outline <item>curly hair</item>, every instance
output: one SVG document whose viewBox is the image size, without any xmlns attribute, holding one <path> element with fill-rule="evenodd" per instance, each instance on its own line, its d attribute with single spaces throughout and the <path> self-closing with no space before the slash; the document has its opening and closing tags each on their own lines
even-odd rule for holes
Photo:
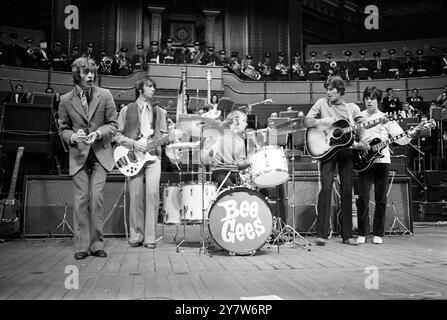
<svg viewBox="0 0 447 320">
<path fill-rule="evenodd" d="M 94 80 L 92 81 L 96 81 L 97 77 L 97 66 L 94 60 L 89 58 L 82 57 L 77 59 L 73 62 L 71 66 L 72 70 L 72 75 L 74 83 L 79 85 L 81 81 L 81 70 L 84 70 L 85 73 L 88 73 L 89 71 L 93 71 L 94 75 Z"/>
<path fill-rule="evenodd" d="M 345 94 L 345 87 L 344 80 L 339 76 L 334 76 L 327 79 L 324 84 L 324 88 L 327 89 L 337 89 L 337 91 L 341 96 Z"/>
</svg>

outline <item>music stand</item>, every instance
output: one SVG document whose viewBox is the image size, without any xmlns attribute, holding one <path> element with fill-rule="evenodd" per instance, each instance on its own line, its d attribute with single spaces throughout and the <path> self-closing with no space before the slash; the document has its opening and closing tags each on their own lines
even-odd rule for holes
<svg viewBox="0 0 447 320">
<path fill-rule="evenodd" d="M 234 102 L 228 98 L 224 97 L 223 97 L 219 99 L 217 107 L 217 110 L 221 111 L 221 113 L 224 119 L 226 118 L 227 114 L 231 112 L 232 111 L 234 106 Z"/>
</svg>

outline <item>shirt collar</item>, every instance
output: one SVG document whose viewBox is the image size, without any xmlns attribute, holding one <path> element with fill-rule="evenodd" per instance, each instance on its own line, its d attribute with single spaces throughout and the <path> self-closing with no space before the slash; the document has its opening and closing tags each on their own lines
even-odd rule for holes
<svg viewBox="0 0 447 320">
<path fill-rule="evenodd" d="M 150 106 L 148 102 L 142 99 L 137 99 L 136 104 L 137 102 L 138 107 L 140 112 L 142 112 L 144 107 L 146 106 L 148 107 Z M 149 109 L 150 111 L 150 108 Z"/>
<path fill-rule="evenodd" d="M 77 85 L 76 86 L 76 91 L 79 97 L 82 98 L 82 95 L 84 91 L 88 91 L 89 92 L 89 96 L 91 96 L 91 92 L 92 88 L 91 88 L 84 90 L 81 86 Z"/>
</svg>

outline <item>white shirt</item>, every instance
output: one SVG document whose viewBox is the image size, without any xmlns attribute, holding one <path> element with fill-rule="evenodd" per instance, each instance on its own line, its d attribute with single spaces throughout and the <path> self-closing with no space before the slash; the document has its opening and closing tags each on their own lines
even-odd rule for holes
<svg viewBox="0 0 447 320">
<path fill-rule="evenodd" d="M 400 134 L 404 132 L 400 125 L 395 121 L 389 121 L 386 123 L 377 125 L 371 128 L 365 129 L 361 129 L 359 133 L 361 142 L 362 141 L 368 142 L 375 138 L 379 138 L 383 141 Z M 385 156 L 381 158 L 375 159 L 373 163 L 391 163 L 390 152 L 389 147 L 387 146 L 380 152 Z M 373 114 L 367 113 L 369 111 L 365 110 L 361 112 L 361 116 L 367 121 L 368 121 L 383 117 L 386 115 L 379 111 Z M 394 142 L 403 145 L 408 144 L 412 138 L 404 137 Z"/>
</svg>

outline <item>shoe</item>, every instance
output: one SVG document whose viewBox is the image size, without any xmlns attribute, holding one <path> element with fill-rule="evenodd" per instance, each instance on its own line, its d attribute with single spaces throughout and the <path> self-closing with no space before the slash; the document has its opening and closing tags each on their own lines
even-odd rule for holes
<svg viewBox="0 0 447 320">
<path fill-rule="evenodd" d="M 81 260 L 85 259 L 88 255 L 88 253 L 86 252 L 78 252 L 74 254 L 74 258 L 77 260 Z"/>
<path fill-rule="evenodd" d="M 146 243 L 142 245 L 145 246 L 143 247 L 150 249 L 155 249 L 156 247 L 156 243 Z"/>
<path fill-rule="evenodd" d="M 358 236 L 356 240 L 358 244 L 362 244 L 366 243 L 366 237 L 362 236 Z"/>
<path fill-rule="evenodd" d="M 93 251 L 92 256 L 103 258 L 106 258 L 108 256 L 106 252 L 103 250 L 98 250 L 94 252 Z"/>
<path fill-rule="evenodd" d="M 129 241 L 130 248 L 131 247 L 138 247 L 142 245 L 142 242 L 136 241 L 138 242 L 133 242 Z"/>
<path fill-rule="evenodd" d="M 319 237 L 315 239 L 315 244 L 318 246 L 325 246 L 326 244 L 326 240 L 322 238 L 319 238 Z"/>
<path fill-rule="evenodd" d="M 360 244 L 355 240 L 356 239 L 350 238 L 348 239 L 343 240 L 343 244 L 352 245 L 356 245 L 356 246 Z"/>
<path fill-rule="evenodd" d="M 374 236 L 373 239 L 373 243 L 376 244 L 382 244 L 383 242 L 383 241 L 382 237 L 376 236 Z"/>
</svg>

